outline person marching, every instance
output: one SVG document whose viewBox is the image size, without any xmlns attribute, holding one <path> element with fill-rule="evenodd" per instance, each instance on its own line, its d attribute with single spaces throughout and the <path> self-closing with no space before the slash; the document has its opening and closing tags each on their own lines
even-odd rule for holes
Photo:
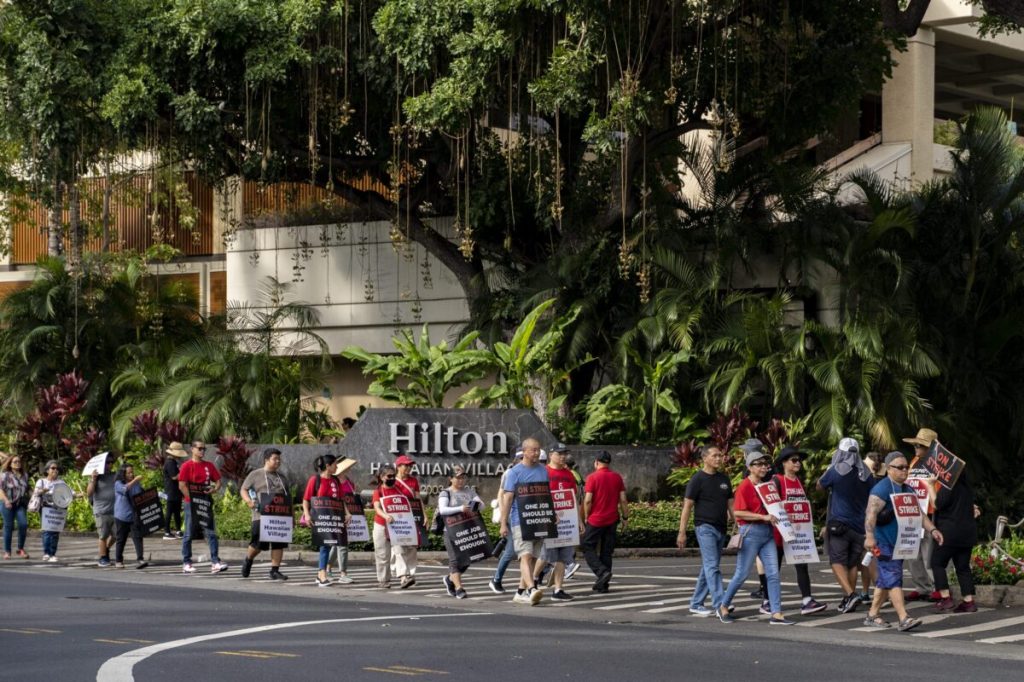
<svg viewBox="0 0 1024 682">
<path fill-rule="evenodd" d="M 165 451 L 167 455 L 162 468 L 166 501 L 165 531 L 163 535 L 163 540 L 171 540 L 183 538 L 181 530 L 182 524 L 182 511 L 183 497 L 178 485 L 178 478 L 180 467 L 180 460 L 188 459 L 188 455 L 180 442 L 173 441 Z"/>
<path fill-rule="evenodd" d="M 287 547 L 287 543 L 275 542 L 260 542 L 261 515 L 259 501 L 261 495 L 288 495 L 287 486 L 278 472 L 281 462 L 281 451 L 275 448 L 268 448 L 263 451 L 264 466 L 260 469 L 250 472 L 241 485 L 241 499 L 252 510 L 251 535 L 249 547 L 241 571 L 243 577 L 249 578 L 255 557 L 262 551 L 269 549 L 271 553 L 271 565 L 269 576 L 271 580 L 285 581 L 289 578 L 280 571 L 284 551 Z"/>
<path fill-rule="evenodd" d="M 585 483 L 584 510 L 586 525 L 581 541 L 581 547 L 588 566 L 597 578 L 592 587 L 593 591 L 604 593 L 608 592 L 612 574 L 613 551 L 616 543 L 618 526 L 621 520 L 623 530 L 628 522 L 628 505 L 622 476 L 610 468 L 611 454 L 602 450 L 595 459 L 594 470 L 587 478 Z"/>
<path fill-rule="evenodd" d="M 418 549 L 416 545 L 403 546 L 399 545 L 392 545 L 392 556 L 394 563 L 396 576 L 400 576 L 400 588 L 405 589 L 415 584 L 415 576 L 417 567 Z M 420 487 L 418 480 L 410 474 L 415 461 L 408 456 L 403 454 L 396 459 L 396 472 L 395 487 L 410 501 L 419 501 Z"/>
<path fill-rule="evenodd" d="M 336 476 L 337 461 L 335 455 L 327 454 L 316 458 L 314 466 L 318 473 L 309 479 L 304 492 L 302 505 L 305 517 L 313 523 L 313 517 L 311 513 L 310 500 L 315 497 L 323 497 L 335 499 L 343 499 L 343 486 Z M 327 572 L 332 546 L 323 544 L 319 547 L 318 570 L 316 581 L 318 587 L 329 587 L 331 583 Z M 351 516 L 346 508 L 345 517 L 347 522 Z"/>
<path fill-rule="evenodd" d="M 575 546 L 557 547 L 548 547 L 546 542 L 542 557 L 534 568 L 534 584 L 543 584 L 543 577 L 548 570 L 552 570 L 551 583 L 555 586 L 551 598 L 555 601 L 571 601 L 574 597 L 563 589 L 567 567 L 573 562 Z M 583 511 L 581 501 L 577 493 L 576 479 L 566 464 L 568 447 L 559 442 L 550 452 L 547 468 L 551 493 L 568 490 L 573 492 L 576 506 L 578 528 L 582 529 L 584 525 Z"/>
<path fill-rule="evenodd" d="M 126 463 L 121 466 L 116 475 L 114 484 L 115 500 L 114 504 L 115 532 L 116 537 L 115 546 L 115 568 L 124 569 L 123 555 L 128 536 L 131 535 L 136 555 L 136 569 L 142 569 L 149 565 L 144 556 L 143 534 L 131 500 L 143 491 L 140 483 L 142 479 L 141 475 L 136 476 L 132 465 Z"/>
<path fill-rule="evenodd" d="M 115 499 L 114 484 L 116 476 L 116 472 L 112 470 L 116 457 L 111 453 L 106 456 L 105 467 L 105 473 L 93 472 L 87 487 L 86 494 L 91 502 L 98 539 L 98 556 L 97 565 L 101 567 L 109 567 L 111 563 L 109 557 L 110 549 L 115 542 L 115 530 L 114 507 Z"/>
<path fill-rule="evenodd" d="M 504 594 L 505 590 L 502 584 L 504 575 L 516 555 L 514 543 L 506 539 L 506 543 L 498 561 L 495 572 L 488 584 L 490 590 L 496 594 Z M 504 485 L 510 471 L 522 462 L 523 454 L 522 445 L 514 452 L 513 463 L 503 472 L 499 481 L 499 498 L 492 502 L 492 506 L 497 502 L 497 518 L 492 518 L 493 522 L 500 523 L 500 503 L 501 491 L 504 490 Z"/>
<path fill-rule="evenodd" d="M 886 455 L 887 477 L 876 484 L 870 494 L 865 521 L 865 548 L 875 553 L 877 565 L 876 589 L 864 623 L 865 626 L 881 629 L 889 628 L 890 624 L 879 616 L 880 608 L 887 600 L 891 602 L 899 620 L 897 625 L 898 631 L 908 631 L 920 625 L 922 621 L 908 616 L 902 589 L 904 560 L 893 558 L 898 532 L 898 522 L 890 496 L 899 493 L 908 493 L 916 495 L 913 489 L 905 483 L 909 468 L 906 457 L 902 452 L 894 451 Z M 934 525 L 927 515 L 922 515 L 923 529 L 940 545 L 944 544 L 942 534 Z"/>
<path fill-rule="evenodd" d="M 182 542 L 183 574 L 192 574 L 196 571 L 192 563 L 192 542 L 198 522 L 193 513 L 189 485 L 202 486 L 210 496 L 214 494 L 221 488 L 221 476 L 215 465 L 204 460 L 206 448 L 204 441 L 196 440 L 191 445 L 191 459 L 182 464 L 178 478 L 178 484 L 183 496 L 185 519 L 185 528 Z M 229 565 L 220 561 L 218 537 L 215 528 L 215 518 L 211 513 L 210 528 L 201 529 L 207 541 L 211 556 L 211 574 L 217 574 L 227 569 Z"/>
<path fill-rule="evenodd" d="M 455 466 L 452 472 L 449 488 L 441 492 L 438 499 L 437 513 L 444 517 L 462 513 L 478 512 L 482 508 L 483 503 L 474 490 L 465 487 L 467 476 L 462 466 Z M 462 584 L 461 576 L 469 566 L 461 564 L 445 523 L 443 527 L 443 542 L 448 555 L 449 567 L 449 575 L 444 576 L 442 580 L 448 594 L 459 599 L 465 599 L 468 595 Z"/>
<path fill-rule="evenodd" d="M 520 517 L 517 488 L 522 484 L 537 483 L 548 483 L 548 475 L 546 467 L 540 463 L 541 449 L 539 441 L 533 438 L 528 438 L 522 443 L 523 459 L 520 464 L 509 470 L 502 485 L 500 501 L 501 514 L 500 521 L 500 536 L 507 538 L 511 536 L 515 551 L 520 560 L 520 583 L 512 602 L 536 606 L 543 599 L 544 589 L 534 583 L 534 562 L 543 552 L 543 540 L 536 539 L 532 540 L 524 539 L 520 525 Z"/>
<path fill-rule="evenodd" d="M 786 446 L 778 456 L 776 466 L 783 473 L 774 477 L 775 484 L 779 491 L 782 501 L 805 501 L 809 500 L 798 476 L 806 453 L 792 446 Z M 801 615 L 808 615 L 824 611 L 828 608 L 827 604 L 819 602 L 813 598 L 808 563 L 793 564 L 797 577 L 797 582 L 801 595 Z M 776 529 L 774 533 L 780 569 L 784 554 L 782 538 Z"/>
<path fill-rule="evenodd" d="M 932 539 L 927 535 L 921 539 L 918 556 L 905 562 L 915 588 L 904 596 L 907 601 L 924 600 L 938 603 L 942 598 L 931 573 L 932 557 L 935 545 Z M 914 478 L 907 484 L 913 487 L 915 483 L 920 486 L 927 491 L 927 514 L 930 518 L 935 510 L 936 483 L 919 463 L 926 456 L 933 441 L 938 439 L 937 432 L 929 428 L 920 428 L 914 437 L 903 438 L 903 442 L 914 446 L 914 456 L 910 463 L 910 474 L 907 479 Z"/>
<path fill-rule="evenodd" d="M 970 562 L 973 548 L 977 544 L 978 536 L 975 518 L 980 514 L 974 503 L 974 493 L 968 481 L 967 472 L 963 470 L 950 490 L 941 485 L 936 495 L 933 520 L 943 537 L 942 545 L 935 548 L 931 556 L 931 567 L 936 587 L 942 599 L 934 605 L 937 612 L 952 611 L 956 613 L 972 613 L 978 610 L 974 602 L 975 590 Z M 950 561 L 953 563 L 963 599 L 959 604 L 955 604 L 950 594 L 947 568 Z"/>
<path fill-rule="evenodd" d="M 391 496 L 401 496 L 401 491 L 396 488 L 396 469 L 392 466 L 388 465 L 381 468 L 378 479 L 378 483 L 372 495 L 372 502 L 375 513 L 374 517 L 373 540 L 376 574 L 378 585 L 381 589 L 389 589 L 391 585 L 391 562 L 392 548 L 386 524 L 393 519 L 384 509 L 382 499 Z"/>
<path fill-rule="evenodd" d="M 33 495 L 41 497 L 45 500 L 48 495 L 52 493 L 56 485 L 63 482 L 59 477 L 59 467 L 57 461 L 51 460 L 44 465 L 45 476 L 36 480 Z M 58 563 L 57 553 L 60 536 L 60 531 L 44 531 L 41 534 L 43 549 L 43 562 Z M 48 505 L 44 500 L 43 505 Z"/>
<path fill-rule="evenodd" d="M 332 562 L 336 560 L 339 572 L 336 582 L 340 584 L 352 584 L 353 578 L 348 575 L 349 548 L 347 544 L 331 546 L 327 564 L 327 577 L 334 577 L 331 568 Z M 356 496 L 357 494 L 355 483 L 348 477 L 346 472 L 358 463 L 355 459 L 343 458 L 336 461 L 334 474 L 340 481 L 342 498 L 349 494 Z M 346 524 L 351 518 L 351 514 L 346 507 Z"/>
<path fill-rule="evenodd" d="M 679 549 L 686 548 L 686 533 L 692 512 L 694 520 L 695 533 L 702 560 L 702 564 L 689 608 L 689 613 L 702 617 L 720 613 L 724 600 L 724 589 L 720 566 L 722 551 L 728 525 L 734 518 L 734 508 L 733 493 L 730 478 L 720 471 L 724 461 L 723 452 L 716 446 L 707 446 L 701 450 L 703 468 L 692 476 L 686 487 L 676 544 Z M 704 606 L 704 601 L 710 591 L 712 599 L 712 610 Z"/>
<path fill-rule="evenodd" d="M 17 554 L 19 558 L 28 559 L 29 555 L 24 549 L 28 527 L 27 510 L 29 499 L 29 480 L 20 455 L 6 456 L 0 468 L 0 497 L 4 528 L 4 552 L 3 559 L 11 559 L 13 531 L 16 524 L 18 529 Z"/>
</svg>

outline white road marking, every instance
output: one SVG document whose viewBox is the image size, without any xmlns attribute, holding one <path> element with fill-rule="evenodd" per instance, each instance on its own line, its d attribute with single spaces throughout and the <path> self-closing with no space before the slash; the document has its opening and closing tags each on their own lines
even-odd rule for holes
<svg viewBox="0 0 1024 682">
<path fill-rule="evenodd" d="M 273 624 L 186 638 L 157 644 L 127 652 L 106 661 L 97 672 L 97 682 L 134 682 L 133 669 L 135 665 L 156 654 L 169 650 L 203 642 L 275 630 L 286 629 L 317 625 L 388 620 L 413 620 L 427 618 L 453 618 L 474 616 L 493 615 L 489 613 L 459 613 L 457 614 L 433 614 L 381 616 L 292 622 Z"/>
<path fill-rule="evenodd" d="M 967 626 L 933 632 L 913 633 L 915 637 L 932 638 L 942 637 L 1000 629 L 1017 625 L 1024 624 L 1024 616 L 1008 618 Z"/>
<path fill-rule="evenodd" d="M 992 644 L 1014 642 L 1024 640 L 1024 633 L 1020 633 L 1016 634 L 976 640 L 978 642 Z"/>
</svg>

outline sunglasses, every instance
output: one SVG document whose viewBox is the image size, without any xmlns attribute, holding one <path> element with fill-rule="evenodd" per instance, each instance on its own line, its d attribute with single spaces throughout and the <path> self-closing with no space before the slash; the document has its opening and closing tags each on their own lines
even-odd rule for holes
<svg viewBox="0 0 1024 682">
<path fill-rule="evenodd" d="M 785 461 L 787 461 L 791 463 L 799 463 L 802 461 L 801 458 L 797 457 L 792 457 Z"/>
<path fill-rule="evenodd" d="M 753 467 L 767 467 L 771 464 L 770 463 L 766 461 L 757 461 L 752 463 L 750 466 Z"/>
<path fill-rule="evenodd" d="M 57 467 L 50 467 L 49 466 L 48 471 L 59 471 L 59 468 Z"/>
<path fill-rule="evenodd" d="M 197 446 L 193 445 L 192 448 L 197 449 L 203 451 L 204 451 L 208 448 L 204 445 L 205 446 Z"/>
<path fill-rule="evenodd" d="M 899 466 L 893 465 L 889 465 L 889 467 L 888 468 L 897 470 L 901 471 L 905 471 L 909 469 L 908 465 Z"/>
</svg>

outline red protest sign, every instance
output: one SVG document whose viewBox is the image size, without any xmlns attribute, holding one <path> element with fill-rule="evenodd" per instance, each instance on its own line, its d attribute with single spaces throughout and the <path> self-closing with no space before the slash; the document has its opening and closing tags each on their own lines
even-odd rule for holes
<svg viewBox="0 0 1024 682">
<path fill-rule="evenodd" d="M 931 445 L 927 453 L 922 459 L 920 464 L 929 471 L 944 488 L 952 489 L 966 465 L 965 462 L 935 440 Z"/>
</svg>

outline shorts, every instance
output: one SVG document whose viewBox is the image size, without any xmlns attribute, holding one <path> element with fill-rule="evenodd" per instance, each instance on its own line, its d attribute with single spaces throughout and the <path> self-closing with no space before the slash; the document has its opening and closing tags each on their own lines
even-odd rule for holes
<svg viewBox="0 0 1024 682">
<path fill-rule="evenodd" d="M 461 574 L 465 572 L 469 566 L 460 564 L 457 559 L 457 555 L 453 547 L 450 542 L 447 532 L 443 534 L 443 540 L 444 546 L 447 552 L 448 560 L 449 573 L 454 574 L 456 573 Z"/>
<path fill-rule="evenodd" d="M 521 528 L 517 525 L 512 527 L 514 549 L 518 558 L 529 555 L 535 558 L 541 558 L 543 551 L 543 539 L 529 540 L 523 540 Z"/>
<path fill-rule="evenodd" d="M 573 546 L 561 547 L 551 547 L 545 546 L 543 550 L 543 557 L 544 561 L 553 564 L 560 562 L 564 564 L 568 564 L 573 560 L 575 549 Z"/>
<path fill-rule="evenodd" d="M 115 536 L 115 520 L 113 514 L 94 514 L 94 519 L 98 537 L 101 540 Z"/>
<path fill-rule="evenodd" d="M 849 568 L 857 566 L 862 560 L 865 550 L 864 545 L 865 535 L 855 532 L 852 528 L 848 528 L 843 534 L 839 535 L 826 534 L 826 543 L 830 564 L 843 566 Z"/>
<path fill-rule="evenodd" d="M 268 550 L 287 549 L 288 543 L 266 542 L 260 542 L 260 520 L 253 520 L 251 526 L 251 536 L 249 546 L 262 551 Z"/>
<path fill-rule="evenodd" d="M 887 589 L 902 588 L 903 582 L 903 560 L 895 560 L 891 559 L 893 548 L 888 546 L 878 545 L 881 554 L 876 559 L 877 569 L 876 587 L 880 589 Z"/>
</svg>

